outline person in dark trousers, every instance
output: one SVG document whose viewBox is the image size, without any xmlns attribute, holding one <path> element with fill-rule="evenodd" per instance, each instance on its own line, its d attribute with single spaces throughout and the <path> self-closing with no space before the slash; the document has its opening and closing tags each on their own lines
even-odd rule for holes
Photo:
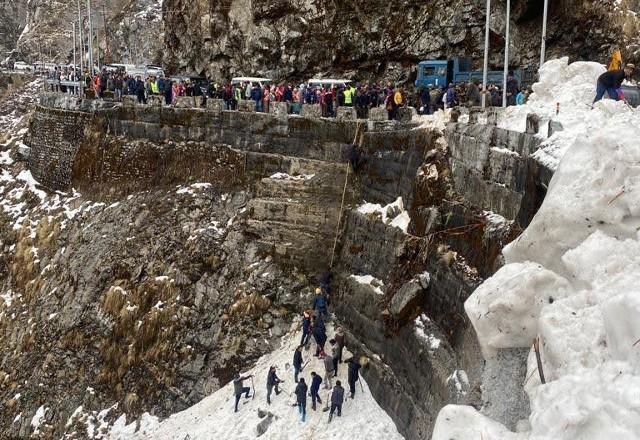
<svg viewBox="0 0 640 440">
<path fill-rule="evenodd" d="M 316 295 L 314 299 L 313 308 L 317 316 L 321 317 L 322 319 L 326 319 L 328 314 L 327 309 L 327 301 L 326 297 L 323 293 L 321 288 L 316 288 Z"/>
<path fill-rule="evenodd" d="M 167 106 L 171 105 L 173 101 L 173 88 L 174 82 L 171 81 L 166 83 L 165 89 L 164 91 L 165 103 Z"/>
<path fill-rule="evenodd" d="M 349 161 L 351 165 L 353 172 L 357 173 L 359 169 L 363 162 L 363 161 L 358 145 L 352 144 L 349 148 L 347 155 Z"/>
<path fill-rule="evenodd" d="M 135 87 L 136 94 L 138 102 L 139 103 L 141 103 L 146 104 L 147 102 L 145 94 L 145 84 L 142 80 L 140 76 L 138 76 L 136 80 Z"/>
<path fill-rule="evenodd" d="M 350 398 L 353 399 L 355 394 L 355 389 L 356 389 L 355 385 L 358 380 L 359 376 L 359 371 L 362 365 L 358 361 L 355 356 L 347 361 L 348 367 L 348 380 L 350 392 Z"/>
<path fill-rule="evenodd" d="M 326 342 L 327 338 L 326 333 L 326 328 L 321 316 L 317 316 L 314 320 L 312 329 L 314 338 L 316 342 L 316 352 L 314 356 L 316 357 L 320 356 L 324 354 L 324 346 Z"/>
<path fill-rule="evenodd" d="M 296 349 L 294 353 L 293 361 L 294 373 L 294 380 L 297 384 L 298 380 L 298 376 L 301 371 L 303 362 L 302 353 L 303 345 L 299 345 Z"/>
<path fill-rule="evenodd" d="M 306 414 L 306 400 L 308 388 L 305 382 L 304 378 L 300 378 L 295 390 L 296 400 L 299 412 L 301 418 L 301 422 L 305 422 Z"/>
<path fill-rule="evenodd" d="M 426 115 L 432 114 L 430 113 L 430 109 L 431 101 L 430 92 L 428 88 L 422 88 L 420 94 L 421 114 Z"/>
<path fill-rule="evenodd" d="M 626 79 L 630 79 L 634 72 L 635 68 L 634 64 L 627 64 L 623 70 L 614 70 L 608 71 L 599 76 L 597 83 L 596 97 L 593 102 L 594 103 L 602 99 L 606 91 L 610 99 L 619 100 L 618 92 L 617 90 L 621 88 L 622 82 Z"/>
<path fill-rule="evenodd" d="M 277 385 L 284 382 L 277 377 L 276 366 L 271 366 L 268 374 L 267 381 L 267 402 L 270 406 L 271 402 L 270 397 L 274 387 L 276 395 L 279 395 L 281 391 L 279 389 Z"/>
<path fill-rule="evenodd" d="M 330 354 L 326 354 L 324 360 L 325 374 L 324 379 L 325 385 L 325 389 L 332 389 L 332 383 L 331 379 L 335 374 L 334 363 L 334 359 Z"/>
<path fill-rule="evenodd" d="M 472 107 L 481 105 L 481 94 L 478 85 L 479 84 L 478 80 L 474 80 L 469 82 L 469 86 L 467 92 L 467 100 L 468 106 Z"/>
<path fill-rule="evenodd" d="M 338 418 L 341 416 L 341 411 L 342 405 L 344 401 L 344 389 L 341 385 L 341 380 L 336 381 L 336 385 L 333 390 L 331 397 L 331 407 L 329 415 L 329 422 L 331 422 L 334 413 L 337 409 Z"/>
<path fill-rule="evenodd" d="M 311 384 L 310 391 L 312 401 L 312 408 L 315 412 L 316 408 L 316 401 L 322 405 L 322 402 L 319 393 L 320 386 L 322 383 L 322 378 L 315 372 L 311 372 L 312 380 Z"/>
<path fill-rule="evenodd" d="M 516 105 L 516 96 L 519 91 L 519 85 L 517 80 L 514 75 L 514 71 L 509 71 L 507 79 L 506 89 L 507 95 L 507 105 L 510 106 Z"/>
<path fill-rule="evenodd" d="M 243 381 L 253 377 L 253 375 L 245 376 L 240 376 L 237 372 L 233 382 L 235 395 L 235 411 L 233 412 L 238 412 L 238 404 L 240 400 L 243 393 L 245 394 L 245 398 L 249 398 L 251 389 L 248 387 L 243 387 Z"/>
<path fill-rule="evenodd" d="M 301 340 L 300 345 L 305 346 L 309 343 L 310 338 L 311 334 L 311 313 L 307 311 L 303 312 L 302 328 L 302 332 L 303 332 Z"/>
</svg>

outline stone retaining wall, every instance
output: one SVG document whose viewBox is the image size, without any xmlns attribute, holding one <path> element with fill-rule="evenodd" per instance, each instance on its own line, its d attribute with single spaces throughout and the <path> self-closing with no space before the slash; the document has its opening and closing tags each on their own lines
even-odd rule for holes
<svg viewBox="0 0 640 440">
<path fill-rule="evenodd" d="M 474 205 L 499 214 L 509 219 L 516 219 L 522 227 L 526 227 L 532 215 L 539 208 L 546 193 L 546 188 L 553 173 L 530 156 L 540 147 L 541 140 L 533 134 L 504 130 L 493 125 L 457 123 L 450 123 L 447 127 L 446 133 L 450 154 L 449 158 L 455 189 Z"/>
</svg>

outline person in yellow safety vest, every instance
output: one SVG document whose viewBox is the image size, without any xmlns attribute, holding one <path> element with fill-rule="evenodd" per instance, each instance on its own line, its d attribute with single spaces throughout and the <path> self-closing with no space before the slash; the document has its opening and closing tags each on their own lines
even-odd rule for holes
<svg viewBox="0 0 640 440">
<path fill-rule="evenodd" d="M 156 95 L 159 94 L 158 79 L 157 81 L 157 78 L 151 82 L 151 86 L 152 94 Z"/>
<path fill-rule="evenodd" d="M 353 102 L 353 90 L 348 86 L 347 86 L 344 91 L 344 105 L 349 107 L 352 106 Z"/>
</svg>

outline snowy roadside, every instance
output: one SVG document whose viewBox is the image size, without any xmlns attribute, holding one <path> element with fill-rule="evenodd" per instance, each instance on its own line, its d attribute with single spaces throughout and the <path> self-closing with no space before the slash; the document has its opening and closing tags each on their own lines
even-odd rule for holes
<svg viewBox="0 0 640 440">
<path fill-rule="evenodd" d="M 148 414 L 142 415 L 138 432 L 136 422 L 126 425 L 124 415 L 118 419 L 110 430 L 109 438 L 116 440 L 140 439 L 145 440 L 181 440 L 187 437 L 192 440 L 205 440 L 215 438 L 223 438 L 228 440 L 257 438 L 259 434 L 258 425 L 263 432 L 261 438 L 274 440 L 300 438 L 308 438 L 316 440 L 352 438 L 403 439 L 390 417 L 381 409 L 373 398 L 365 381 L 361 378 L 364 391 L 358 385 L 354 400 L 346 399 L 341 416 L 328 423 L 328 412 L 321 411 L 329 392 L 321 387 L 320 395 L 323 401 L 315 412 L 311 408 L 311 399 L 307 399 L 307 419 L 305 423 L 300 422 L 296 408 L 291 405 L 295 403 L 293 373 L 291 365 L 294 350 L 299 341 L 300 333 L 291 333 L 284 337 L 281 348 L 261 358 L 253 369 L 244 374 L 254 374 L 256 398 L 242 399 L 238 414 L 234 413 L 233 383 L 230 383 L 192 407 L 161 421 Z M 272 395 L 272 405 L 266 404 L 266 378 L 270 365 L 277 365 L 279 378 L 285 381 L 282 387 L 283 392 L 279 396 Z M 301 375 L 310 384 L 310 372 L 325 373 L 322 361 L 312 356 L 313 350 L 303 352 L 304 361 L 311 360 Z M 348 391 L 346 364 L 340 364 L 338 378 Z M 328 334 L 333 335 L 333 326 L 327 325 Z M 345 350 L 344 360 L 352 355 Z"/>
<path fill-rule="evenodd" d="M 486 440 L 600 440 L 604 439 L 637 440 L 640 434 L 640 323 L 640 292 L 637 281 L 640 275 L 640 112 L 620 102 L 601 101 L 591 110 L 578 105 L 593 98 L 595 77 L 604 70 L 595 63 L 575 63 L 569 66 L 564 59 L 547 62 L 541 74 L 542 83 L 553 81 L 558 87 L 545 89 L 547 102 L 574 102 L 560 119 L 565 129 L 547 140 L 543 148 L 554 153 L 546 159 L 559 162 L 542 207 L 522 235 L 504 249 L 505 266 L 478 288 L 465 304 L 466 311 L 473 324 L 486 358 L 501 349 L 529 348 L 534 338 L 539 337 L 543 371 L 547 383 L 542 385 L 533 349 L 529 355 L 526 380 L 523 385 L 531 403 L 531 416 L 520 424 L 524 432 L 514 433 L 470 407 L 449 405 L 440 412 L 432 439 L 439 440 L 482 438 Z M 533 86 L 537 94 L 543 86 Z"/>
</svg>

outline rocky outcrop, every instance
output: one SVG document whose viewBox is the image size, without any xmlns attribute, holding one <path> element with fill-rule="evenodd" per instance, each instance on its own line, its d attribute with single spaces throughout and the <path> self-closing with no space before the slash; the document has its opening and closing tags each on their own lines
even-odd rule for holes
<svg viewBox="0 0 640 440">
<path fill-rule="evenodd" d="M 191 71 L 208 74 L 219 79 L 241 74 L 258 74 L 280 79 L 298 78 L 303 79 L 319 74 L 353 77 L 362 80 L 381 77 L 403 82 L 415 75 L 414 63 L 422 59 L 440 59 L 457 55 L 469 56 L 480 62 L 483 52 L 485 14 L 484 3 L 459 0 L 455 2 L 406 0 L 390 3 L 379 0 L 342 2 L 298 0 L 294 1 L 238 0 L 209 1 L 166 0 L 163 5 L 165 26 L 166 66 L 170 71 Z M 612 2 L 567 2 L 551 3 L 547 45 L 548 55 L 572 55 L 577 58 L 607 60 L 612 47 L 619 45 L 624 33 L 618 24 L 622 15 L 628 22 L 634 18 L 624 13 L 630 6 L 614 8 Z M 542 2 L 525 1 L 513 2 L 511 30 L 512 44 L 511 53 L 513 65 L 537 66 L 539 59 L 539 42 L 542 17 Z M 502 63 L 504 22 L 504 6 L 500 4 L 492 10 L 492 64 L 499 67 Z M 636 38 L 632 32 L 628 32 L 629 38 Z"/>
</svg>

